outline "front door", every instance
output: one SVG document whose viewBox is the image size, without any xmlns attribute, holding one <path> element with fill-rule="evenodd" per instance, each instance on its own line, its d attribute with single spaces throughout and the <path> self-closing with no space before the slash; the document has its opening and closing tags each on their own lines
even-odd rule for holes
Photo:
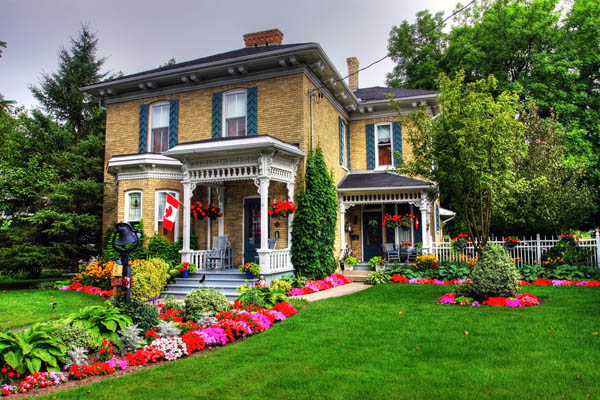
<svg viewBox="0 0 600 400">
<path fill-rule="evenodd" d="M 260 247 L 261 241 L 261 219 L 260 198 L 250 198 L 244 200 L 244 263 L 249 262 L 257 262 L 257 251 Z"/>
<path fill-rule="evenodd" d="M 363 214 L 363 260 L 367 261 L 376 256 L 381 256 L 381 251 L 383 240 L 382 218 L 381 211 L 365 211 Z"/>
</svg>

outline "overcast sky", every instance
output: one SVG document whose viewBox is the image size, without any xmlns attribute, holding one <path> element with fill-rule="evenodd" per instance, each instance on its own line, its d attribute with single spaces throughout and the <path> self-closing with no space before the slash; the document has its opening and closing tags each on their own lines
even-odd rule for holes
<svg viewBox="0 0 600 400">
<path fill-rule="evenodd" d="M 457 0 L 386 1 L 382 0 L 304 0 L 254 1 L 152 0 L 139 1 L 127 0 L 0 0 L 0 39 L 8 44 L 0 61 L 0 91 L 5 97 L 28 107 L 37 104 L 27 86 L 37 84 L 42 72 L 52 72 L 57 70 L 57 52 L 60 46 L 69 47 L 69 38 L 77 36 L 82 23 L 87 23 L 99 39 L 98 55 L 107 57 L 105 70 L 128 74 L 155 68 L 173 57 L 180 62 L 244 47 L 242 34 L 274 28 L 280 29 L 284 35 L 283 43 L 319 42 L 341 74 L 346 75 L 346 57 L 357 56 L 362 67 L 386 55 L 390 29 L 404 20 L 413 22 L 417 11 L 428 8 L 431 12 L 444 11 L 447 16 L 454 10 Z M 359 74 L 359 87 L 385 86 L 385 73 L 392 71 L 393 63 L 388 59 Z"/>
</svg>

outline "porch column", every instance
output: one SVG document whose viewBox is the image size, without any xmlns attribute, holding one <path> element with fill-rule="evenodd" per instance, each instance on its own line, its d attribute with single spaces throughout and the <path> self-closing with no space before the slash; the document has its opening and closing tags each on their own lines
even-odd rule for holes
<svg viewBox="0 0 600 400">
<path fill-rule="evenodd" d="M 395 243 L 396 249 L 399 249 L 400 239 L 399 237 L 400 231 L 398 226 L 397 225 L 394 229 L 394 233 Z M 394 205 L 394 211 L 395 215 L 398 215 L 398 205 L 396 202 Z M 411 225 L 411 232 L 413 228 Z"/>
<path fill-rule="evenodd" d="M 206 248 L 207 250 L 212 248 L 211 245 L 211 234 L 212 230 L 211 225 L 211 219 L 207 217 L 206 219 L 207 225 L 206 223 L 207 231 L 207 235 L 206 239 L 207 241 Z M 208 188 L 208 204 L 212 206 L 212 189 L 209 185 Z"/>
<path fill-rule="evenodd" d="M 430 223 L 429 219 L 430 207 L 430 202 L 423 198 L 419 207 L 421 212 L 422 230 L 422 235 L 423 249 L 424 253 L 429 254 L 430 252 L 430 245 L 431 241 L 430 234 Z"/>
<path fill-rule="evenodd" d="M 224 236 L 224 189 L 224 185 L 220 185 L 217 187 L 218 201 L 218 206 L 221 211 L 223 214 L 223 216 L 219 217 L 218 220 L 218 235 L 220 236 Z"/>
<path fill-rule="evenodd" d="M 261 239 L 260 248 L 257 252 L 259 255 L 261 273 L 268 273 L 270 270 L 270 261 L 268 245 L 269 222 L 268 205 L 268 192 L 270 180 L 265 177 L 257 178 L 260 197 L 261 215 Z"/>
<path fill-rule="evenodd" d="M 340 251 L 341 249 L 342 253 L 346 246 L 345 233 L 345 216 L 347 207 L 343 200 L 342 196 L 341 195 L 339 199 L 340 207 Z"/>
<path fill-rule="evenodd" d="M 288 232 L 288 244 L 287 248 L 291 250 L 292 240 L 292 225 L 294 216 L 293 212 L 288 215 L 288 224 L 287 228 Z M 294 192 L 295 184 L 293 183 L 287 183 L 288 199 L 288 200 L 293 201 L 294 199 Z"/>
<path fill-rule="evenodd" d="M 190 262 L 191 260 L 190 242 L 191 220 L 190 210 L 192 193 L 193 193 L 193 185 L 196 186 L 190 182 L 184 182 L 183 185 L 184 192 L 183 193 L 183 208 L 181 211 L 183 214 L 183 239 L 182 250 L 179 252 L 182 256 L 182 262 Z"/>
</svg>

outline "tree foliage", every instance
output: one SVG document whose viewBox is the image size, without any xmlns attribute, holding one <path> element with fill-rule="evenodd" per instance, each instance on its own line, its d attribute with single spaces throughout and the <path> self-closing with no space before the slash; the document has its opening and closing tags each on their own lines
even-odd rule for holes
<svg viewBox="0 0 600 400">
<path fill-rule="evenodd" d="M 577 0 L 567 3 L 556 0 L 480 0 L 457 16 L 454 25 L 447 31 L 442 25 L 428 32 L 443 16 L 438 14 L 432 16 L 427 10 L 419 12 L 415 23 L 410 24 L 406 21 L 391 30 L 388 48 L 390 55 L 398 64 L 388 76 L 388 85 L 432 90 L 431 79 L 441 72 L 451 75 L 464 69 L 465 81 L 472 82 L 494 75 L 498 80 L 498 92 L 514 90 L 519 93 L 522 104 L 536 103 L 542 118 L 556 117 L 556 123 L 562 126 L 560 140 L 566 150 L 565 163 L 585 171 L 579 182 L 596 187 L 600 186 L 600 51 L 600 2 L 593 0 Z M 598 196 L 590 200 L 597 204 Z"/>
<path fill-rule="evenodd" d="M 413 159 L 403 160 L 403 172 L 411 175 L 425 177 L 439 184 L 441 201 L 453 209 L 466 226 L 470 237 L 474 239 L 477 249 L 485 248 L 491 223 L 492 209 L 495 198 L 506 196 L 515 177 L 513 160 L 523 152 L 522 123 L 515 118 L 518 112 L 518 96 L 513 92 L 503 92 L 495 98 L 496 80 L 493 76 L 473 83 L 464 83 L 464 75 L 460 71 L 453 80 L 442 73 L 439 84 L 441 93 L 439 98 L 441 113 L 433 120 L 425 108 L 402 117 L 409 142 L 412 146 Z"/>
<path fill-rule="evenodd" d="M 321 278 L 334 272 L 337 266 L 334 254 L 334 247 L 337 216 L 337 200 L 335 184 L 327 168 L 320 145 L 315 151 L 310 151 L 306 161 L 306 170 L 303 187 L 301 187 L 297 196 L 298 208 L 293 220 L 292 241 L 292 261 L 296 269 L 304 276 L 312 278 Z"/>
<path fill-rule="evenodd" d="M 100 72 L 103 60 L 96 57 L 97 38 L 84 26 L 78 38 L 72 40 L 70 49 L 59 50 L 59 67 L 56 73 L 42 75 L 41 87 L 31 88 L 47 113 L 36 110 L 30 115 L 20 110 L 13 113 L 0 114 L 0 142 L 4 150 L 0 155 L 0 207 L 3 229 L 0 233 L 0 269 L 10 273 L 25 271 L 30 275 L 37 275 L 43 267 L 76 268 L 79 261 L 99 252 L 101 240 L 101 223 L 104 135 L 104 112 L 78 89 L 99 80 L 106 75 Z"/>
</svg>

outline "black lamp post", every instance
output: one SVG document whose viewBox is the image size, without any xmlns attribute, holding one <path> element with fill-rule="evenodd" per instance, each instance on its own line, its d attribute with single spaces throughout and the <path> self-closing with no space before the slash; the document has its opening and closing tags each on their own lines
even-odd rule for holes
<svg viewBox="0 0 600 400">
<path fill-rule="evenodd" d="M 130 224 L 123 222 L 119 222 L 116 226 L 112 242 L 112 245 L 115 250 L 120 253 L 121 261 L 123 265 L 123 286 L 125 286 L 126 291 L 125 300 L 128 305 L 131 300 L 131 270 L 129 264 L 129 256 L 131 252 L 138 248 L 141 236 L 141 233 Z M 135 244 L 134 247 L 130 245 Z"/>
</svg>

